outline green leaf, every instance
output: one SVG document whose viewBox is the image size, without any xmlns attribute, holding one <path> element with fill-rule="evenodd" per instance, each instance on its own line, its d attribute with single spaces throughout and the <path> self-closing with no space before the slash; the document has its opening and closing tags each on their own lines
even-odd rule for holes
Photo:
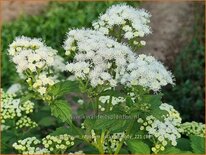
<svg viewBox="0 0 206 155">
<path fill-rule="evenodd" d="M 193 153 L 200 154 L 204 154 L 205 152 L 205 139 L 202 137 L 192 135 L 191 137 L 190 135 L 191 146 L 193 150 Z"/>
<path fill-rule="evenodd" d="M 33 98 L 34 98 L 34 94 L 30 93 L 27 94 L 21 97 L 21 103 L 23 103 Z"/>
<path fill-rule="evenodd" d="M 51 135 L 55 136 L 63 134 L 75 135 L 79 135 L 74 131 L 76 130 L 74 130 L 70 127 L 65 127 L 67 126 L 63 127 L 60 127 L 58 128 L 49 135 Z"/>
<path fill-rule="evenodd" d="M 38 125 L 46 127 L 48 127 L 56 124 L 56 122 L 55 118 L 49 116 L 47 117 L 43 117 L 38 123 Z"/>
<path fill-rule="evenodd" d="M 107 95 L 117 97 L 122 96 L 124 96 L 122 95 L 124 94 L 119 91 L 109 90 L 107 90 L 103 92 L 102 91 L 101 96 L 109 96 Z"/>
<path fill-rule="evenodd" d="M 168 147 L 170 148 L 166 148 L 165 151 L 159 152 L 161 154 L 190 154 L 193 152 L 187 151 L 183 151 L 177 148 L 173 147 Z"/>
<path fill-rule="evenodd" d="M 126 96 L 126 102 L 127 106 L 131 107 L 131 105 L 132 107 L 134 103 L 133 102 L 132 97 L 128 96 L 127 98 Z"/>
<path fill-rule="evenodd" d="M 177 148 L 182 149 L 180 150 L 191 151 L 192 149 L 190 144 L 190 140 L 185 138 L 179 138 L 177 141 Z"/>
<path fill-rule="evenodd" d="M 73 92 L 80 92 L 79 85 L 77 81 L 72 81 L 66 80 L 68 81 L 62 81 L 57 83 L 50 87 L 47 93 L 56 98 L 60 97 L 68 93 Z"/>
<path fill-rule="evenodd" d="M 93 128 L 95 124 L 96 119 L 94 119 L 86 118 L 84 121 L 84 125 L 86 128 L 87 129 L 93 129 Z"/>
<path fill-rule="evenodd" d="M 132 140 L 128 140 L 127 143 L 128 147 L 132 154 L 150 154 L 150 149 L 148 145 L 143 142 L 139 140 L 130 139 Z"/>
<path fill-rule="evenodd" d="M 161 116 L 168 114 L 168 112 L 164 110 L 161 110 L 159 107 L 155 109 L 152 109 L 152 111 L 150 111 L 150 114 L 157 118 L 157 119 L 161 120 L 165 119 Z"/>
<path fill-rule="evenodd" d="M 52 103 L 50 107 L 51 107 L 51 111 L 52 115 L 60 119 L 64 122 L 66 122 L 70 123 L 72 121 L 71 116 L 72 118 L 71 109 L 68 103 L 64 100 L 57 100 L 53 103 Z"/>
<path fill-rule="evenodd" d="M 160 119 L 161 120 L 163 115 L 166 115 L 168 112 L 164 110 L 162 110 L 158 107 L 161 105 L 162 101 L 161 102 L 162 96 L 162 94 L 157 94 L 159 95 L 144 95 L 141 101 L 141 102 L 146 103 L 150 105 L 150 114 L 157 118 L 158 119 Z"/>
<path fill-rule="evenodd" d="M 103 129 L 107 129 L 111 131 L 117 131 L 115 130 L 123 129 L 127 122 L 126 120 L 120 119 L 116 119 L 115 116 L 117 115 L 102 115 L 101 117 L 101 114 L 97 120 L 96 118 L 96 120 L 93 127 L 95 127 L 93 128 L 99 130 Z"/>
<path fill-rule="evenodd" d="M 103 129 L 111 127 L 115 122 L 115 120 L 114 119 L 100 118 L 98 119 L 96 119 L 94 127 L 96 129 Z"/>
<path fill-rule="evenodd" d="M 162 102 L 161 103 L 162 95 L 163 94 L 159 94 L 157 95 L 144 95 L 141 101 L 142 102 L 147 103 L 151 105 L 151 109 L 153 109 L 160 106 Z"/>
</svg>

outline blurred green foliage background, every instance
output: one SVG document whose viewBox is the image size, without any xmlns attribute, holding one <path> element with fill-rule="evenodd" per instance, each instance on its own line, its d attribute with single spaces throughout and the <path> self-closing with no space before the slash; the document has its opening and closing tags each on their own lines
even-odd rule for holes
<svg viewBox="0 0 206 155">
<path fill-rule="evenodd" d="M 2 78 L 2 88 L 8 88 L 13 83 L 18 82 L 18 76 L 16 73 L 14 65 L 10 62 L 7 53 L 8 45 L 13 41 L 16 36 L 24 35 L 30 37 L 39 37 L 45 40 L 46 44 L 56 49 L 60 52 L 59 54 L 63 56 L 63 50 L 62 46 L 67 30 L 71 28 L 91 27 L 92 21 L 96 19 L 100 13 L 105 11 L 108 7 L 117 2 L 76 2 L 64 3 L 52 2 L 42 14 L 37 16 L 23 16 L 16 20 L 8 23 L 3 24 L 2 29 Z M 202 21 L 198 18 L 204 19 L 202 14 L 198 14 L 194 27 L 195 33 L 192 42 L 182 49 L 176 57 L 176 60 L 171 70 L 175 76 L 176 82 L 176 86 L 171 89 L 166 88 L 162 91 L 165 95 L 164 100 L 168 103 L 174 105 L 177 110 L 180 111 L 184 121 L 188 121 L 195 120 L 204 122 L 204 51 L 204 21 Z M 128 2 L 132 5 L 138 6 L 139 2 Z"/>
</svg>

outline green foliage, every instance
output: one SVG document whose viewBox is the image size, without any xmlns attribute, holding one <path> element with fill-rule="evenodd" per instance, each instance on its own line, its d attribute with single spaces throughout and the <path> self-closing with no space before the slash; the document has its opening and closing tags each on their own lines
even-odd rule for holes
<svg viewBox="0 0 206 155">
<path fill-rule="evenodd" d="M 192 150 L 191 147 L 190 140 L 185 138 L 181 138 L 177 140 L 177 148 L 178 148 L 185 151 L 191 151 Z"/>
<path fill-rule="evenodd" d="M 128 146 L 130 151 L 131 151 L 132 154 L 150 154 L 150 149 L 148 145 L 143 142 L 139 140 L 131 140 L 133 139 L 129 140 L 128 139 L 127 144 Z"/>
<path fill-rule="evenodd" d="M 161 154 L 192 154 L 192 152 L 188 151 L 183 151 L 177 148 L 173 147 L 170 147 L 168 148 L 164 151 L 161 152 Z"/>
<path fill-rule="evenodd" d="M 55 120 L 56 119 L 50 116 L 46 116 L 48 117 L 43 117 L 38 123 L 38 125 L 42 126 L 47 127 L 54 125 L 56 125 Z"/>
<path fill-rule="evenodd" d="M 65 127 L 60 127 L 58 128 L 49 135 L 55 136 L 62 135 L 60 134 L 65 134 L 76 135 L 76 133 L 71 127 L 63 126 Z"/>
<path fill-rule="evenodd" d="M 190 136 L 191 146 L 193 150 L 194 153 L 197 154 L 204 154 L 205 152 L 205 138 L 196 136 Z"/>
<path fill-rule="evenodd" d="M 112 115 L 111 118 L 111 119 L 106 118 L 98 119 L 96 120 L 94 125 L 94 129 L 101 130 L 108 129 L 106 130 L 113 131 L 118 131 L 118 129 L 123 130 L 121 129 L 125 129 L 124 128 L 127 123 L 127 121 L 125 120 L 118 119 L 112 118 Z M 105 117 L 109 117 L 110 117 L 109 115 Z M 102 116 L 104 117 L 106 116 Z"/>
<path fill-rule="evenodd" d="M 64 122 L 71 123 L 72 116 L 71 111 L 71 109 L 68 103 L 66 102 L 68 101 L 62 100 L 56 100 L 55 102 L 50 105 L 51 109 L 51 114 L 56 117 L 58 118 Z"/>
<path fill-rule="evenodd" d="M 62 96 L 71 92 L 80 92 L 79 88 L 78 83 L 77 81 L 73 81 L 65 80 L 67 81 L 62 81 L 57 83 L 50 87 L 50 89 L 48 91 L 48 95 L 50 95 L 54 97 L 54 99 L 59 98 L 57 97 L 62 97 Z"/>
</svg>

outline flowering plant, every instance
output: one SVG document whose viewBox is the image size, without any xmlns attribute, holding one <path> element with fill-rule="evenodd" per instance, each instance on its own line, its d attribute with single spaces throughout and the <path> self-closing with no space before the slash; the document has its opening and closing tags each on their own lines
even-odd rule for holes
<svg viewBox="0 0 206 155">
<path fill-rule="evenodd" d="M 2 132 L 6 134 L 14 132 L 15 138 L 15 142 L 9 138 L 3 138 L 3 144 L 9 143 L 17 153 L 28 154 L 70 153 L 73 154 L 95 153 L 104 154 L 135 154 L 142 153 L 146 154 L 155 153 L 204 153 L 204 143 L 205 127 L 202 123 L 190 122 L 183 123 L 179 113 L 170 105 L 161 101 L 162 95 L 161 88 L 169 84 L 174 86 L 174 78 L 171 72 L 166 69 L 163 64 L 151 56 L 135 53 L 147 43 L 142 39 L 145 35 L 152 33 L 149 26 L 150 18 L 150 13 L 143 9 L 139 9 L 123 4 L 110 7 L 105 13 L 100 15 L 98 20 L 93 22 L 93 29 L 72 29 L 68 32 L 64 42 L 65 58 L 60 57 L 57 51 L 47 46 L 41 39 L 25 37 L 17 37 L 10 45 L 8 52 L 12 62 L 15 64 L 23 85 L 15 84 L 6 92 L 2 90 L 1 122 Z M 70 95 L 70 98 L 65 98 L 66 93 Z M 73 102 L 73 105 L 68 103 L 68 101 Z M 23 136 L 18 135 L 23 131 Z M 42 132 L 42 135 L 37 134 Z"/>
</svg>

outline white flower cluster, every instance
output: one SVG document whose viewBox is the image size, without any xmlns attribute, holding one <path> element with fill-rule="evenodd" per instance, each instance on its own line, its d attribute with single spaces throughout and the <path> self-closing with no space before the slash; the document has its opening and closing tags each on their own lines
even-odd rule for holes
<svg viewBox="0 0 206 155">
<path fill-rule="evenodd" d="M 48 66 L 52 66 L 52 65 L 54 61 L 54 57 L 57 53 L 57 51 L 49 47 L 45 46 L 43 42 L 42 43 L 40 39 L 33 39 L 26 37 L 17 37 L 11 45 L 10 43 L 10 47 L 8 51 L 11 57 L 13 62 L 16 64 L 17 72 L 22 73 L 26 71 L 28 71 L 28 73 L 33 72 L 38 72 L 38 71 L 48 67 Z"/>
<path fill-rule="evenodd" d="M 174 146 L 178 145 L 176 140 L 181 137 L 181 136 L 177 128 L 169 121 L 165 121 L 163 122 L 155 118 L 154 116 L 150 115 L 151 116 L 147 116 L 145 122 L 144 120 L 140 118 L 138 119 L 138 123 L 141 123 L 142 125 L 140 128 L 140 130 L 146 130 L 150 135 L 154 136 L 157 141 L 156 140 L 155 145 L 156 146 L 152 147 L 152 151 L 155 153 L 158 153 L 159 151 L 163 151 L 165 150 L 165 146 L 169 143 Z"/>
<path fill-rule="evenodd" d="M 125 67 L 127 66 L 127 62 L 135 59 L 133 53 L 128 47 L 121 44 L 105 36 L 101 33 L 97 31 L 89 30 L 71 30 L 68 34 L 66 40 L 64 44 L 64 49 L 66 50 L 66 54 L 72 51 L 74 52 L 74 58 L 73 62 L 67 64 L 66 69 L 74 74 L 76 78 L 79 78 L 85 80 L 89 79 L 91 86 L 95 87 L 98 85 L 108 84 L 114 88 L 117 84 L 120 72 L 123 72 Z"/>
<path fill-rule="evenodd" d="M 48 149 L 51 153 L 64 152 L 69 148 L 74 145 L 74 137 L 67 134 L 65 134 L 63 135 L 53 136 L 49 135 L 42 139 L 42 143 L 46 149 Z"/>
<path fill-rule="evenodd" d="M 57 56 L 57 51 L 45 45 L 40 39 L 34 38 L 34 39 L 27 37 L 17 37 L 10 46 L 8 52 L 17 69 L 17 72 L 24 77 L 29 85 L 30 86 L 35 90 L 41 94 L 39 95 L 44 95 L 46 92 L 47 88 L 57 82 L 59 82 L 55 79 L 58 77 L 51 75 L 53 74 L 61 72 L 65 69 L 64 59 L 58 55 Z"/>
<path fill-rule="evenodd" d="M 31 120 L 32 119 L 26 116 L 24 116 L 20 118 L 16 123 L 16 127 L 17 129 L 20 128 L 34 128 L 38 126 L 39 125 L 35 122 Z"/>
<path fill-rule="evenodd" d="M 37 126 L 38 125 L 34 122 L 28 117 L 27 118 L 27 114 L 32 113 L 34 109 L 34 103 L 30 101 L 29 100 L 25 102 L 21 102 L 21 100 L 17 98 L 14 98 L 16 94 L 6 93 L 1 89 L 1 122 L 3 126 L 2 129 L 5 130 L 9 128 L 10 127 L 6 125 L 7 121 L 5 120 L 13 119 L 17 120 L 16 124 L 16 128 L 22 128 L 24 127 L 33 128 Z"/>
<path fill-rule="evenodd" d="M 169 113 L 161 117 L 163 117 L 165 121 L 166 122 L 171 122 L 174 126 L 179 127 L 181 123 L 182 120 L 178 111 L 175 110 L 173 106 L 166 103 L 162 103 L 159 108 L 162 110 L 164 110 L 168 112 Z"/>
<path fill-rule="evenodd" d="M 55 76 L 49 76 L 44 72 L 43 72 L 39 75 L 38 75 L 35 77 L 35 81 L 34 82 L 30 81 L 33 79 L 28 79 L 27 82 L 30 83 L 30 82 L 32 83 L 32 87 L 38 92 L 42 95 L 44 95 L 46 92 L 48 87 L 53 85 L 58 82 L 57 77 Z"/>
<path fill-rule="evenodd" d="M 23 140 L 20 140 L 17 142 L 13 144 L 13 146 L 19 153 L 26 154 L 46 154 L 51 153 L 45 148 L 41 148 L 36 146 L 38 145 L 42 142 L 35 137 L 29 137 Z"/>
<path fill-rule="evenodd" d="M 27 138 L 22 140 L 18 140 L 18 142 L 14 143 L 13 146 L 19 153 L 26 154 L 42 154 L 59 153 L 63 153 L 69 148 L 74 145 L 74 137 L 67 134 L 63 134 L 65 135 L 51 136 L 49 135 L 42 139 L 43 140 L 39 140 L 35 137 L 29 137 Z M 71 153 L 74 154 L 76 153 Z"/>
<path fill-rule="evenodd" d="M 180 130 L 181 128 L 181 133 L 182 133 L 188 136 L 193 135 L 199 136 L 201 137 L 205 137 L 205 124 L 196 122 L 194 121 L 190 122 L 186 122 L 182 124 L 181 123 Z"/>
<path fill-rule="evenodd" d="M 136 56 L 128 47 L 113 40 L 103 35 L 99 32 L 90 30 L 83 30 L 72 30 L 68 33 L 67 38 L 64 44 L 64 49 L 67 51 L 65 52 L 74 55 L 74 59 L 73 62 L 67 64 L 66 69 L 74 74 L 77 79 L 79 78 L 82 80 L 89 80 L 90 84 L 94 87 L 105 84 L 109 83 L 110 87 L 115 87 L 119 83 L 129 86 L 138 85 L 148 88 L 152 90 L 157 91 L 163 86 L 167 84 L 173 84 L 173 77 L 171 73 L 165 69 L 163 65 L 152 56 L 147 56 L 143 54 Z"/>
<path fill-rule="evenodd" d="M 6 93 L 1 89 L 1 122 L 4 123 L 5 123 L 5 120 L 10 119 L 14 119 L 16 117 L 20 117 L 25 114 L 29 114 L 29 113 L 33 112 L 34 107 L 34 103 L 30 101 L 28 101 L 21 103 L 20 99 L 16 99 L 15 100 L 14 95 Z"/>
<path fill-rule="evenodd" d="M 100 102 L 104 104 L 100 105 L 99 104 L 99 108 L 101 111 L 105 111 L 105 104 L 109 104 L 110 100 L 110 96 L 100 96 L 99 99 Z M 114 106 L 120 103 L 125 102 L 125 98 L 121 97 L 116 97 L 112 96 L 111 99 L 111 105 Z M 112 110 L 112 107 L 110 107 L 110 110 Z"/>
<path fill-rule="evenodd" d="M 27 114 L 32 113 L 34 109 L 34 103 L 29 100 L 27 102 L 26 100 L 23 104 L 22 102 L 20 109 L 26 113 Z"/>
<path fill-rule="evenodd" d="M 114 153 L 116 150 L 118 145 L 123 139 L 125 135 L 125 133 L 123 132 L 119 133 L 115 133 L 107 137 L 106 138 L 104 144 L 104 153 Z"/>
<path fill-rule="evenodd" d="M 151 33 L 151 29 L 148 24 L 150 21 L 151 14 L 146 11 L 147 10 L 134 8 L 125 4 L 120 4 L 122 5 L 114 5 L 109 8 L 104 14 L 100 15 L 99 19 L 93 23 L 93 25 L 94 29 L 99 31 L 105 34 L 106 35 L 114 35 L 116 29 L 117 32 L 115 33 L 119 35 L 115 37 L 120 38 L 118 37 L 123 38 L 129 40 L 133 39 L 134 43 L 134 44 L 138 44 L 145 45 L 145 41 L 141 40 L 142 41 L 138 42 L 137 39 Z"/>
<path fill-rule="evenodd" d="M 168 112 L 168 114 L 162 116 L 164 120 L 165 121 L 161 121 L 157 119 L 153 116 L 152 115 L 148 116 L 147 116 L 145 122 L 144 120 L 140 118 L 138 119 L 138 123 L 142 124 L 140 128 L 140 130 L 146 130 L 150 135 L 154 136 L 157 140 L 154 147 L 152 148 L 152 152 L 157 153 L 164 150 L 166 145 L 169 143 L 174 146 L 178 145 L 177 144 L 176 140 L 181 137 L 179 127 L 181 123 L 181 119 L 179 114 L 171 105 L 164 103 L 162 104 L 161 104 L 159 108 Z"/>
<path fill-rule="evenodd" d="M 166 85 L 169 84 L 174 84 L 173 81 L 173 77 L 171 73 L 165 69 L 165 67 L 158 61 L 153 57 L 151 56 L 147 56 L 143 54 L 140 54 L 135 61 L 128 64 L 127 69 L 126 67 L 127 72 L 122 75 L 121 83 L 130 86 L 135 85 L 139 85 L 150 89 L 154 91 L 158 91 L 161 87 Z"/>
<path fill-rule="evenodd" d="M 54 63 L 53 61 L 52 65 L 54 72 L 58 73 L 59 72 L 63 72 L 64 71 L 66 66 L 64 62 L 64 58 L 60 57 L 62 56 L 56 55 L 54 57 Z"/>
<path fill-rule="evenodd" d="M 12 119 L 16 116 L 21 116 L 21 111 L 19 107 L 20 99 L 14 99 L 15 94 L 8 94 L 3 91 L 3 89 L 1 89 L 1 122 L 4 123 L 6 119 Z"/>
<path fill-rule="evenodd" d="M 21 92 L 22 88 L 22 86 L 18 83 L 14 83 L 16 84 L 12 84 L 8 89 L 6 93 L 9 94 L 16 94 L 20 92 Z"/>
</svg>

